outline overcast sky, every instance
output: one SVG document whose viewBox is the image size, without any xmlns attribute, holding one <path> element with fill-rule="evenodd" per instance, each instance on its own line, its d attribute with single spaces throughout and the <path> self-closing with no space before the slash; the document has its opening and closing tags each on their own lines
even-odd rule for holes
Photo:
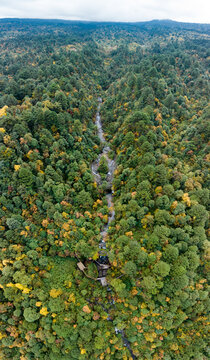
<svg viewBox="0 0 210 360">
<path fill-rule="evenodd" d="M 210 15 L 210 0 L 102 0 L 18 0 L 0 0 L 0 18 L 10 17 L 29 18 L 48 18 L 61 19 L 105 21 L 139 21 L 157 19 L 170 19 L 180 21 L 209 23 Z"/>
</svg>

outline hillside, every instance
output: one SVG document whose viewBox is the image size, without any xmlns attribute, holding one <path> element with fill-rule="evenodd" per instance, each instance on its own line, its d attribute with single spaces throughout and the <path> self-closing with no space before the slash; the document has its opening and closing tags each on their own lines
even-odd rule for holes
<svg viewBox="0 0 210 360">
<path fill-rule="evenodd" d="M 168 21 L 154 21 L 142 23 L 99 23 L 52 20 L 2 19 L 0 23 L 1 48 L 0 59 L 0 324 L 0 359 L 33 360 L 101 359 L 206 360 L 208 356 L 209 270 L 208 215 L 209 203 L 209 96 L 210 24 L 187 24 Z M 98 280 L 100 263 L 108 266 L 105 286 Z"/>
</svg>

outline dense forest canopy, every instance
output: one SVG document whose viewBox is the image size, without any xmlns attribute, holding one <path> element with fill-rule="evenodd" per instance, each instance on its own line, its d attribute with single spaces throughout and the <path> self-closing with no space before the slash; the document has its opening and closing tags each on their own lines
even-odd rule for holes
<svg viewBox="0 0 210 360">
<path fill-rule="evenodd" d="M 94 359 L 205 360 L 209 357 L 208 336 L 209 289 L 208 284 L 210 249 L 208 239 L 209 174 L 209 122 L 210 114 L 209 99 L 210 25 L 180 23 L 169 21 L 154 21 L 142 23 L 99 23 L 52 20 L 2 19 L 0 25 L 0 244 L 0 359 L 17 360 L 73 360 Z M 98 135 L 95 120 L 99 95 L 102 99 L 101 115 L 106 141 L 110 148 L 109 157 L 117 162 L 112 185 L 115 216 L 109 227 L 106 242 L 110 267 L 107 276 L 110 292 L 98 282 L 96 262 L 99 257 L 99 247 L 101 232 L 108 221 L 110 210 L 106 197 L 108 186 L 106 179 L 108 168 L 106 157 L 102 157 L 98 168 L 102 181 L 98 185 L 91 170 L 91 165 L 102 152 L 102 144 Z M 78 259 L 86 265 L 86 275 L 77 266 Z"/>
</svg>

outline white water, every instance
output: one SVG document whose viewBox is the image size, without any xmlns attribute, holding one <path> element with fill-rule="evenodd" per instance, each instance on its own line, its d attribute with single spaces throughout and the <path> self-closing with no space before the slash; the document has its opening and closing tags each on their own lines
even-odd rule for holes
<svg viewBox="0 0 210 360">
<path fill-rule="evenodd" d="M 98 132 L 98 135 L 101 141 L 101 143 L 105 145 L 102 152 L 98 157 L 96 161 L 92 164 L 91 168 L 96 182 L 98 186 L 102 184 L 101 176 L 98 172 L 99 163 L 102 156 L 106 157 L 108 164 L 108 172 L 106 180 L 111 190 L 109 190 L 106 196 L 109 210 L 109 214 L 108 221 L 100 233 L 101 239 L 99 245 L 100 250 L 98 254 L 104 255 L 104 251 L 107 255 L 106 248 L 106 238 L 111 221 L 113 221 L 115 217 L 115 213 L 113 203 L 113 196 L 112 183 L 114 175 L 114 171 L 116 166 L 115 160 L 111 160 L 108 156 L 109 150 L 110 152 L 110 147 L 106 144 L 106 140 L 105 140 L 101 121 L 100 110 L 102 99 L 98 97 L 98 104 L 96 116 L 96 124 Z M 119 329 L 115 327 L 115 334 L 121 334 L 124 345 L 129 351 L 132 359 L 136 359 L 136 358 L 131 349 L 129 342 L 125 336 L 124 331 Z M 109 313 L 109 311 L 105 309 L 108 315 L 107 321 L 111 320 Z M 113 297 L 110 303 L 114 307 L 115 302 Z M 107 291 L 111 291 L 108 285 L 107 287 Z M 100 256 L 98 262 L 100 265 Z M 104 308 L 103 304 L 102 305 Z M 102 283 L 103 286 L 103 282 Z"/>
<path fill-rule="evenodd" d="M 108 173 L 106 179 L 107 182 L 110 189 L 112 189 L 112 183 L 114 175 L 114 171 L 116 166 L 115 160 L 111 160 L 108 156 L 109 151 L 111 150 L 110 148 L 106 143 L 106 141 L 104 137 L 104 134 L 101 121 L 100 110 L 102 99 L 98 97 L 98 104 L 96 116 L 96 124 L 99 138 L 100 138 L 102 144 L 104 144 L 103 150 L 101 154 L 98 156 L 97 160 L 93 163 L 91 167 L 93 175 L 94 175 L 97 185 L 101 185 L 102 184 L 102 180 L 100 175 L 97 170 L 98 170 L 100 160 L 102 156 L 106 157 L 108 165 Z M 108 231 L 109 226 L 111 222 L 112 221 L 113 221 L 115 217 L 115 213 L 113 205 L 113 190 L 109 190 L 106 196 L 109 210 L 109 215 L 107 224 L 106 224 L 101 232 L 102 240 L 101 239 L 100 247 L 106 248 L 107 247 L 103 244 Z"/>
</svg>

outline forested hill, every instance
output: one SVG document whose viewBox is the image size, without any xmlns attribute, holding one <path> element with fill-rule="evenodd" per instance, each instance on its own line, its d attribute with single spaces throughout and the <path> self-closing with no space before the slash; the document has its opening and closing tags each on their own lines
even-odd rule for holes
<svg viewBox="0 0 210 360">
<path fill-rule="evenodd" d="M 209 96 L 210 24 L 187 24 L 168 21 L 154 21 L 143 23 L 106 23 L 74 22 L 57 20 L 1 19 L 0 24 L 0 281 L 0 359 L 29 360 L 87 360 L 92 359 L 109 360 L 134 358 L 144 360 L 205 360 L 209 358 L 208 337 L 209 290 L 208 285 L 210 249 L 208 239 L 209 173 Z M 110 224 L 106 238 L 106 246 L 110 267 L 106 277 L 109 287 L 103 287 L 100 282 L 93 279 L 98 277 L 97 264 L 100 259 L 99 245 L 101 241 L 101 232 L 108 221 L 110 213 L 106 196 L 108 189 L 106 160 L 102 158 L 98 168 L 102 181 L 98 185 L 91 170 L 91 166 L 102 152 L 103 146 L 98 136 L 95 121 L 99 95 L 102 99 L 101 117 L 109 152 L 109 158 L 115 160 L 116 166 L 112 186 L 115 217 Z M 78 259 L 85 265 L 85 275 L 77 266 Z"/>
</svg>

